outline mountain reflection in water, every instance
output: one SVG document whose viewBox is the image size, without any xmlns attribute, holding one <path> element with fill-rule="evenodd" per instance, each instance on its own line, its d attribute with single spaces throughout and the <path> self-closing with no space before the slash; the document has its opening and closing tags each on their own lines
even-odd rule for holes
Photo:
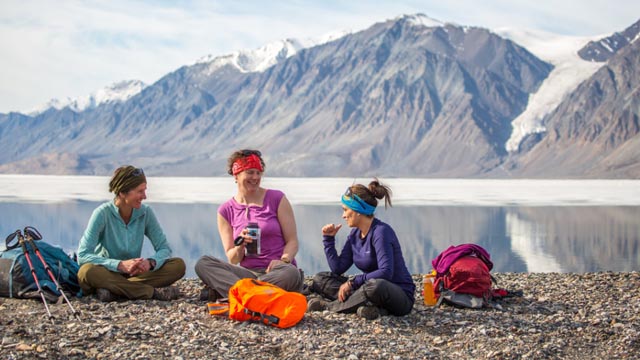
<svg viewBox="0 0 640 360">
<path fill-rule="evenodd" d="M 640 206 L 395 206 L 386 210 L 380 206 L 376 215 L 394 228 L 400 240 L 407 265 L 411 273 L 424 273 L 431 270 L 431 260 L 449 246 L 465 243 L 476 243 L 490 251 L 496 272 L 563 272 L 640 271 Z M 75 201 L 56 203 L 25 203 L 0 201 L 0 236 L 5 236 L 28 225 L 36 227 L 43 235 L 46 242 L 59 245 L 68 252 L 75 251 L 92 212 L 101 202 Z M 206 254 L 224 258 L 215 220 L 218 204 L 191 204 L 149 203 L 156 213 L 176 256 L 182 257 L 187 263 L 187 277 L 196 277 L 193 268 L 199 257 Z M 320 230 L 325 223 L 343 223 L 340 205 L 294 205 L 300 248 L 296 261 L 307 275 L 327 270 Z M 349 229 L 345 227 L 337 235 L 339 249 L 343 244 Z M 150 252 L 148 241 L 143 251 L 147 256 Z"/>
</svg>

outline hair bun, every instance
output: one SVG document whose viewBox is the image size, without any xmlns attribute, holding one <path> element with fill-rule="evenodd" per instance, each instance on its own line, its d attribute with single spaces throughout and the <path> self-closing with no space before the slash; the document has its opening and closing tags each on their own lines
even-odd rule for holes
<svg viewBox="0 0 640 360">
<path fill-rule="evenodd" d="M 377 179 L 379 178 L 375 178 L 368 184 L 368 189 L 375 198 L 380 199 L 385 199 L 385 206 L 391 206 L 391 199 L 390 199 L 392 192 L 389 186 L 383 184 Z"/>
</svg>

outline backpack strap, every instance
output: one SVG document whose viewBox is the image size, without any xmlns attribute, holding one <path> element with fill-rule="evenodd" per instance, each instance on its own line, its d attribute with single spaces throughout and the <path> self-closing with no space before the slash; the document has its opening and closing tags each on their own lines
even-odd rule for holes
<svg viewBox="0 0 640 360">
<path fill-rule="evenodd" d="M 267 325 L 274 325 L 274 326 L 278 324 L 280 320 L 277 316 L 272 315 L 268 315 L 258 312 L 252 311 L 246 308 L 243 309 L 244 313 L 247 314 L 252 317 L 252 321 L 253 320 L 265 323 Z"/>
<path fill-rule="evenodd" d="M 219 315 L 228 316 L 229 314 L 229 303 L 225 303 L 218 302 L 214 303 L 207 303 L 207 308 L 209 312 L 210 315 Z"/>
<path fill-rule="evenodd" d="M 444 299 L 444 296 L 442 296 L 443 292 L 445 291 L 444 286 L 442 281 L 441 280 L 438 284 L 438 295 L 439 293 L 438 299 L 434 307 L 439 307 L 442 303 Z"/>
<path fill-rule="evenodd" d="M 15 268 L 16 263 L 19 256 L 16 256 L 13 260 L 11 264 L 9 275 L 9 297 L 11 298 L 15 297 L 13 295 L 13 275 Z"/>
</svg>

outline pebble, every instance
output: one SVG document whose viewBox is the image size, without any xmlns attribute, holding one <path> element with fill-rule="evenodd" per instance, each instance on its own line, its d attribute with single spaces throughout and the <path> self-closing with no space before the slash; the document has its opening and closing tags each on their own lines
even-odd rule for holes
<svg viewBox="0 0 640 360">
<path fill-rule="evenodd" d="M 511 290 L 523 290 L 523 296 L 505 298 L 494 302 L 493 307 L 480 309 L 463 309 L 445 305 L 436 308 L 423 305 L 421 275 L 413 275 L 417 287 L 416 303 L 412 312 L 404 317 L 386 316 L 370 321 L 358 317 L 354 314 L 337 314 L 326 311 L 307 313 L 301 322 L 289 329 L 280 329 L 257 323 L 232 321 L 225 317 L 208 315 L 205 303 L 197 298 L 202 284 L 196 279 L 183 279 L 177 283 L 183 295 L 180 300 L 169 302 L 148 300 L 102 303 L 92 296 L 72 299 L 73 305 L 79 312 L 81 321 L 71 316 L 65 302 L 49 305 L 55 320 L 49 322 L 41 301 L 0 298 L 0 328 L 2 335 L 0 359 L 136 359 L 140 358 L 185 359 L 217 358 L 226 359 L 337 359 L 412 359 L 416 358 L 503 359 L 638 359 L 640 351 L 640 274 L 636 272 L 620 273 L 604 272 L 579 274 L 537 273 L 495 273 L 499 286 Z"/>
</svg>

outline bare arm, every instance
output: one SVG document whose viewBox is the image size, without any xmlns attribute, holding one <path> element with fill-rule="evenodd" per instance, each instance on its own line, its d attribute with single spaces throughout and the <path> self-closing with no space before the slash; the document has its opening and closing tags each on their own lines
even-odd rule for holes
<svg viewBox="0 0 640 360">
<path fill-rule="evenodd" d="M 295 219 L 292 207 L 286 196 L 284 196 L 278 207 L 278 219 L 281 227 L 285 242 L 285 246 L 281 258 L 290 260 L 289 262 L 293 261 L 298 251 L 298 240 Z"/>
<path fill-rule="evenodd" d="M 225 253 L 228 259 L 231 264 L 238 264 L 244 257 L 245 251 L 245 247 L 244 243 L 238 247 L 234 245 L 233 231 L 231 226 L 226 219 L 219 214 L 217 214 L 218 229 Z"/>
</svg>

